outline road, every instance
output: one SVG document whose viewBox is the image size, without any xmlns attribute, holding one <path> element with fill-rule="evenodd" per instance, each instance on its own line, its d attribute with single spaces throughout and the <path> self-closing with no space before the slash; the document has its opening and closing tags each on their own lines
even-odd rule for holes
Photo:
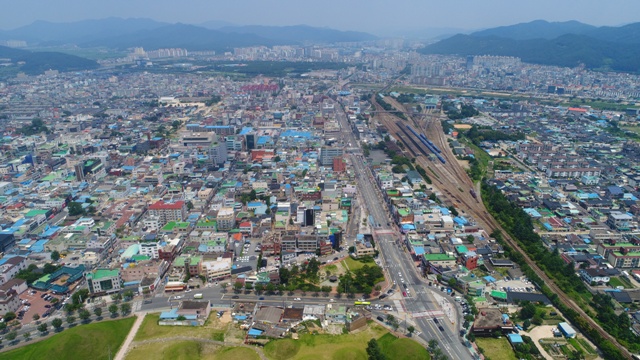
<svg viewBox="0 0 640 360">
<path fill-rule="evenodd" d="M 462 338 L 459 337 L 460 321 L 457 310 L 453 322 L 447 317 L 433 295 L 434 287 L 427 286 L 417 271 L 415 263 L 410 257 L 403 246 L 397 231 L 391 227 L 392 222 L 380 194 L 377 186 L 370 186 L 374 182 L 373 175 L 363 163 L 359 156 L 351 156 L 351 161 L 357 174 L 358 186 L 362 199 L 375 223 L 371 224 L 374 228 L 376 242 L 382 256 L 384 266 L 387 271 L 390 281 L 394 281 L 399 291 L 405 290 L 409 296 L 400 301 L 402 309 L 397 310 L 405 315 L 405 319 L 400 318 L 401 321 L 405 320 L 412 321 L 421 333 L 419 337 L 426 341 L 437 339 L 441 348 L 452 359 L 472 359 L 471 354 L 466 346 L 462 344 Z M 457 309 L 454 305 L 450 305 L 451 309 Z M 434 319 L 438 319 L 437 325 Z M 443 330 L 438 329 L 441 325 Z M 406 284 L 406 288 L 402 284 Z"/>
<path fill-rule="evenodd" d="M 432 293 L 435 288 L 427 285 L 419 274 L 415 263 L 405 250 L 398 232 L 383 201 L 382 196 L 371 171 L 364 163 L 358 151 L 352 151 L 349 158 L 355 172 L 358 185 L 358 198 L 362 206 L 368 210 L 374 231 L 374 238 L 379 248 L 388 280 L 394 282 L 397 291 L 401 292 L 406 289 L 408 297 L 393 303 L 399 306 L 398 312 L 405 315 L 398 319 L 405 327 L 412 323 L 417 330 L 422 333 L 418 336 L 426 342 L 434 338 L 438 341 L 442 350 L 452 359 L 473 359 L 470 350 L 462 343 L 463 339 L 459 335 L 461 320 L 455 303 L 448 305 L 454 311 L 453 322 L 446 316 Z M 358 144 L 345 113 L 339 110 L 336 116 L 342 129 L 347 130 L 342 132 L 343 141 L 354 145 Z M 446 301 L 452 302 L 450 297 Z M 441 325 L 443 330 L 438 330 Z"/>
</svg>

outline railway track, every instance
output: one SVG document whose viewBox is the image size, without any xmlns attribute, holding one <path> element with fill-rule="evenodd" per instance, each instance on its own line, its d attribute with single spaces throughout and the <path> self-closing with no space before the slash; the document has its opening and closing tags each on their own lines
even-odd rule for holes
<svg viewBox="0 0 640 360">
<path fill-rule="evenodd" d="M 469 189 L 474 189 L 479 198 L 481 189 L 475 186 L 452 152 L 443 133 L 440 121 L 436 120 L 429 121 L 422 126 L 409 117 L 410 121 L 419 129 L 425 131 L 425 135 L 442 150 L 442 154 L 447 161 L 447 165 L 431 167 L 438 175 L 433 179 L 437 187 L 455 200 L 454 204 L 464 209 L 484 228 L 491 231 L 500 230 L 506 243 L 523 256 L 525 262 L 560 299 L 565 305 L 577 313 L 603 338 L 611 342 L 627 359 L 632 359 L 632 354 L 613 337 L 609 334 L 579 306 L 555 284 L 553 280 L 541 269 L 537 265 L 520 246 L 487 211 L 483 203 L 471 195 Z M 398 133 L 404 121 L 390 114 L 382 114 L 379 118 L 391 133 Z M 426 170 L 434 162 L 430 162 L 424 157 L 416 157 L 416 163 L 422 166 Z M 412 146 L 407 141 L 406 137 L 398 138 L 408 147 Z M 382 108 L 375 99 L 371 99 L 376 108 Z M 442 177 L 449 180 L 449 182 L 442 181 Z"/>
</svg>

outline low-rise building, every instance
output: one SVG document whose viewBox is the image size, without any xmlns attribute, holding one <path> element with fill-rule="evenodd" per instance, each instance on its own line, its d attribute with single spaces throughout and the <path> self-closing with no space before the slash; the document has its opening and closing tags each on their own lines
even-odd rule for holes
<svg viewBox="0 0 640 360">
<path fill-rule="evenodd" d="M 106 293 L 106 294 L 118 292 L 122 289 L 123 282 L 119 270 L 101 269 L 96 269 L 96 270 L 85 275 L 90 293 L 93 294 L 101 294 Z"/>
</svg>

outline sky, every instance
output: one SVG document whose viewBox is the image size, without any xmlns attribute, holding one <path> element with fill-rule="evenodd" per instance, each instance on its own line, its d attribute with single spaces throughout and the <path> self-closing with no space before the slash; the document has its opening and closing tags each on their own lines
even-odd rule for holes
<svg viewBox="0 0 640 360">
<path fill-rule="evenodd" d="M 540 19 L 551 21 L 575 20 L 594 25 L 608 25 L 615 26 L 640 21 L 640 1 L 634 0 L 421 0 L 217 0 L 0 0 L 0 29 L 11 29 L 32 23 L 37 20 L 64 22 L 111 17 L 128 17 L 148 18 L 171 23 L 178 22 L 196 24 L 211 20 L 219 20 L 241 25 L 294 25 L 303 24 L 320 27 L 371 32 L 378 35 L 430 28 L 479 29 L 525 22 Z"/>
</svg>

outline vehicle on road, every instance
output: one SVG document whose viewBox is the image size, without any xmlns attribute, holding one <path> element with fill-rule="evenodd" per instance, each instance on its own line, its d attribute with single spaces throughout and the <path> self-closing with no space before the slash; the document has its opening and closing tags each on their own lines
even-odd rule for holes
<svg viewBox="0 0 640 360">
<path fill-rule="evenodd" d="M 292 300 L 297 301 L 301 301 L 301 298 L 295 298 Z"/>
<path fill-rule="evenodd" d="M 438 327 L 441 332 L 444 332 L 445 331 L 443 327 L 441 325 L 439 326 Z"/>
<path fill-rule="evenodd" d="M 263 297 L 259 297 L 259 300 L 263 300 L 266 298 Z"/>
<path fill-rule="evenodd" d="M 233 297 L 232 295 L 232 299 L 239 299 L 239 296 L 238 295 L 234 295 Z"/>
</svg>

